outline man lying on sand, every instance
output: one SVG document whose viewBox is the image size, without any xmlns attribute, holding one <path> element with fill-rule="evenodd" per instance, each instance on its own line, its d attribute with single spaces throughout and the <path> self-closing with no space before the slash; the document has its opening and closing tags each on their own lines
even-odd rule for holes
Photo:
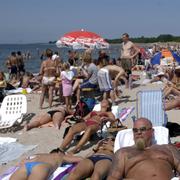
<svg viewBox="0 0 180 180">
<path fill-rule="evenodd" d="M 51 151 L 49 155 L 48 153 L 42 154 L 37 154 L 28 158 L 23 160 L 20 165 L 20 168 L 11 176 L 10 180 L 24 180 L 31 179 L 35 180 L 40 179 L 48 179 L 48 178 L 57 168 L 59 166 L 63 163 L 65 162 L 70 163 L 78 162 L 82 160 L 82 158 L 81 157 L 77 157 L 70 155 L 65 155 L 59 148 Z"/>
<path fill-rule="evenodd" d="M 125 178 L 129 179 L 142 180 L 149 180 L 156 179 L 169 180 L 174 177 L 174 170 L 180 173 L 180 153 L 174 146 L 169 144 L 163 145 L 152 144 L 152 139 L 154 131 L 152 127 L 152 123 L 148 119 L 144 118 L 139 118 L 141 119 L 136 120 L 133 127 L 133 130 L 135 145 L 128 147 L 123 148 L 117 151 L 113 160 L 113 164 L 109 175 L 107 180 L 116 180 Z"/>
</svg>

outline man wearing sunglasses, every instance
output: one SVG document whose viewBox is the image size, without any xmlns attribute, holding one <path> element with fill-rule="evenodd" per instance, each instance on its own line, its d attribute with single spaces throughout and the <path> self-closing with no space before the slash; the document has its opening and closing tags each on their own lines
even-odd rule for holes
<svg viewBox="0 0 180 180">
<path fill-rule="evenodd" d="M 148 180 L 156 179 L 169 180 L 174 177 L 174 173 L 175 171 L 180 173 L 180 153 L 174 146 L 169 144 L 163 145 L 152 144 L 152 141 L 154 130 L 152 127 L 152 123 L 146 118 L 140 118 L 135 121 L 133 128 L 133 133 L 134 137 L 135 145 L 127 147 L 121 149 L 116 152 L 113 160 L 113 164 L 109 175 L 107 179 L 110 180 L 117 180 L 127 178 L 127 179 Z"/>
</svg>

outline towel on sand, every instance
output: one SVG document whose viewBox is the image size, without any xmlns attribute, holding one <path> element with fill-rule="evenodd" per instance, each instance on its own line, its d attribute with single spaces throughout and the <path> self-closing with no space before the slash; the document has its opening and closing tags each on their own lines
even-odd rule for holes
<svg viewBox="0 0 180 180">
<path fill-rule="evenodd" d="M 38 146 L 36 145 L 23 145 L 19 143 L 16 142 L 16 139 L 12 138 L 4 137 L 0 137 L 0 165 L 7 163 L 18 158 L 24 153 L 30 150 L 32 150 Z"/>
</svg>

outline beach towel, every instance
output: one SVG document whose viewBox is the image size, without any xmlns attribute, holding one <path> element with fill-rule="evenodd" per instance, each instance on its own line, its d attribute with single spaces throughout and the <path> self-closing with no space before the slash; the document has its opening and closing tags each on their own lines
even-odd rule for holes
<svg viewBox="0 0 180 180">
<path fill-rule="evenodd" d="M 38 146 L 36 145 L 23 145 L 19 143 L 16 142 L 16 139 L 12 138 L 5 137 L 1 137 L 0 140 L 0 165 L 5 164 L 13 160 L 17 159 L 24 153 L 30 150 L 32 150 Z"/>
<path fill-rule="evenodd" d="M 125 121 L 129 115 L 133 112 L 135 108 L 133 107 L 126 107 L 128 108 L 124 108 L 120 109 L 119 107 L 118 116 L 120 121 Z"/>
<path fill-rule="evenodd" d="M 14 94 L 22 93 L 24 89 L 25 88 L 19 88 L 15 89 L 6 91 L 6 93 L 7 95 Z M 32 89 L 30 88 L 26 88 L 26 92 L 29 93 L 33 92 L 32 91 Z"/>
<path fill-rule="evenodd" d="M 52 174 L 48 180 L 63 180 L 68 173 L 72 171 L 71 170 L 75 167 L 76 164 L 64 164 L 66 165 L 62 165 L 56 169 L 54 173 Z"/>
<path fill-rule="evenodd" d="M 10 168 L 1 175 L 0 176 L 0 180 L 9 180 L 11 176 L 19 167 L 17 166 L 12 167 Z"/>
</svg>

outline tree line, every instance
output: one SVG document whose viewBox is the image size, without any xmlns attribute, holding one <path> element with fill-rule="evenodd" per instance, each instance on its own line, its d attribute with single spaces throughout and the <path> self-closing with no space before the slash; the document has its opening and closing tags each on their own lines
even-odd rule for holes
<svg viewBox="0 0 180 180">
<path fill-rule="evenodd" d="M 163 42 L 180 42 L 180 36 L 174 36 L 170 34 L 162 34 L 157 37 L 145 37 L 143 36 L 139 37 L 131 38 L 132 41 L 136 43 L 148 43 Z M 122 43 L 122 39 L 107 39 L 105 40 L 109 43 L 115 44 L 116 43 Z"/>
</svg>

